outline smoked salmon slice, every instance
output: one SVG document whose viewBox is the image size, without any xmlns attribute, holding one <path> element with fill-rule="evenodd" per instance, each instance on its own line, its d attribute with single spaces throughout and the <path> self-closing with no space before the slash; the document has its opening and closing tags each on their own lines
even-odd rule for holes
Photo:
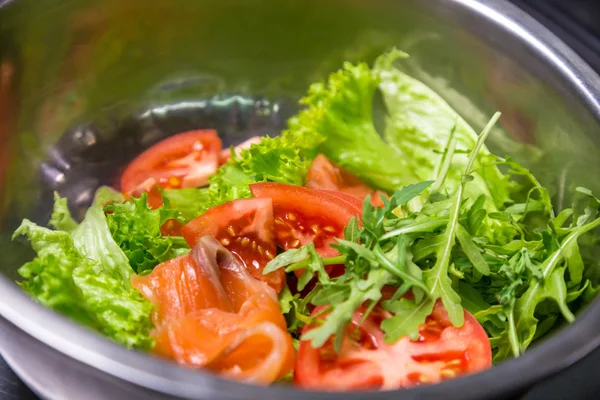
<svg viewBox="0 0 600 400">
<path fill-rule="evenodd" d="M 268 384 L 285 376 L 292 370 L 295 354 L 291 338 L 286 328 L 285 320 L 279 308 L 275 291 L 265 283 L 254 278 L 239 260 L 211 236 L 203 236 L 189 254 L 158 265 L 149 275 L 132 277 L 132 285 L 157 307 L 153 315 L 155 327 L 153 334 L 155 341 L 154 352 L 188 366 L 207 368 L 229 378 L 253 383 Z"/>
</svg>

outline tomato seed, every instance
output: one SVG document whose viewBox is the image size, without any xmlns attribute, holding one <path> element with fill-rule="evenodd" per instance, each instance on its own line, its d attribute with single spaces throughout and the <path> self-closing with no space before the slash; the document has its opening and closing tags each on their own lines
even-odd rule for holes
<svg viewBox="0 0 600 400">
<path fill-rule="evenodd" d="M 227 229 L 228 234 L 232 237 L 236 236 L 235 235 L 235 229 L 234 231 L 233 227 L 229 226 Z"/>
<path fill-rule="evenodd" d="M 264 250 L 262 246 L 258 245 L 257 248 L 258 252 L 262 255 L 264 254 Z"/>
<path fill-rule="evenodd" d="M 230 240 L 226 238 L 222 238 L 224 239 L 221 239 L 221 244 L 224 246 L 228 246 L 230 244 Z"/>
<path fill-rule="evenodd" d="M 292 213 L 287 213 L 286 215 L 287 219 L 291 220 L 289 221 L 294 221 L 296 220 L 296 216 Z"/>
<path fill-rule="evenodd" d="M 168 184 L 172 187 L 180 187 L 181 185 L 181 179 L 173 176 L 168 178 Z"/>
<path fill-rule="evenodd" d="M 248 246 L 249 243 L 250 245 L 250 239 L 249 239 L 246 237 L 244 237 L 241 241 L 241 245 L 244 246 Z"/>
<path fill-rule="evenodd" d="M 455 370 L 451 369 L 442 369 L 440 373 L 440 376 L 443 378 L 454 378 L 457 374 L 457 372 Z"/>
<path fill-rule="evenodd" d="M 454 359 L 446 363 L 447 368 L 448 367 L 459 366 L 462 364 L 462 360 L 458 359 Z"/>
<path fill-rule="evenodd" d="M 275 224 L 280 225 L 285 225 L 285 222 L 280 219 L 275 219 Z"/>
<path fill-rule="evenodd" d="M 274 257 L 274 256 L 270 250 L 266 250 L 265 255 L 266 253 L 266 255 L 269 259 L 273 259 Z"/>
<path fill-rule="evenodd" d="M 300 241 L 297 239 L 293 241 L 290 245 L 292 247 L 296 248 L 300 245 Z"/>
<path fill-rule="evenodd" d="M 257 246 L 257 245 L 256 241 L 252 241 L 251 246 L 253 250 L 256 250 Z"/>
<path fill-rule="evenodd" d="M 335 228 L 334 228 L 330 226 L 327 226 L 323 228 L 324 230 L 328 232 L 333 233 L 336 231 Z"/>
</svg>

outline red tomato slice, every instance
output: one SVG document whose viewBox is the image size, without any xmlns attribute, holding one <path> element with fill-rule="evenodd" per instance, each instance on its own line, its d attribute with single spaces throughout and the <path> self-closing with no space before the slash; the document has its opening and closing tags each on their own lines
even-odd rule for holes
<svg viewBox="0 0 600 400">
<path fill-rule="evenodd" d="M 332 190 L 322 190 L 322 191 L 332 195 L 348 203 L 355 208 L 360 215 L 362 215 L 363 201 L 359 197 L 343 192 Z"/>
<path fill-rule="evenodd" d="M 297 385 L 304 388 L 324 390 L 355 390 L 360 389 L 389 390 L 409 387 L 429 383 L 435 383 L 458 376 L 479 371 L 491 367 L 491 347 L 484 329 L 471 314 L 465 311 L 465 321 L 462 327 L 456 328 L 450 323 L 446 310 L 438 300 L 432 313 L 420 328 L 420 338 L 416 341 L 411 341 L 407 336 L 390 345 L 384 342 L 384 333 L 380 327 L 382 320 L 388 317 L 389 313 L 377 307 L 361 324 L 364 308 L 354 313 L 353 320 L 348 329 L 348 337 L 344 338 L 340 352 L 337 355 L 333 349 L 331 340 L 319 349 L 314 349 L 308 341 L 301 341 L 296 362 L 294 380 Z M 313 315 L 321 312 L 325 307 L 318 307 L 313 311 Z M 305 327 L 304 333 L 312 328 Z"/>
<path fill-rule="evenodd" d="M 267 275 L 262 274 L 264 267 L 276 254 L 276 249 L 274 232 L 273 205 L 271 199 L 262 198 L 260 199 L 243 199 L 229 202 L 211 209 L 189 222 L 181 228 L 181 232 L 190 247 L 194 247 L 202 236 L 209 235 L 215 238 L 226 248 L 239 258 L 254 277 L 264 281 L 279 292 L 283 286 L 285 279 L 285 274 L 282 268 Z"/>
<path fill-rule="evenodd" d="M 311 188 L 332 191 L 339 191 L 357 197 L 361 202 L 361 210 L 362 208 L 362 201 L 367 195 L 371 195 L 371 203 L 375 206 L 383 206 L 380 196 L 383 192 L 374 190 L 367 185 L 354 175 L 348 171 L 330 161 L 325 155 L 321 154 L 315 158 L 309 169 L 305 186 Z"/>
<path fill-rule="evenodd" d="M 208 177 L 214 173 L 218 166 L 218 157 L 222 144 L 215 130 L 198 130 L 178 134 L 163 140 L 149 148 L 130 163 L 125 170 L 121 178 L 121 190 L 126 193 L 147 192 L 151 187 L 157 184 L 164 188 L 198 187 L 208 184 Z"/>
<path fill-rule="evenodd" d="M 297 248 L 312 242 L 320 255 L 324 257 L 333 257 L 339 253 L 329 245 L 335 243 L 335 238 L 342 238 L 344 228 L 353 217 L 360 216 L 360 211 L 353 205 L 337 196 L 327 192 L 298 186 L 276 183 L 259 183 L 250 185 L 251 193 L 258 198 L 272 198 L 275 224 L 275 234 L 278 244 L 286 250 L 292 248 Z"/>
</svg>

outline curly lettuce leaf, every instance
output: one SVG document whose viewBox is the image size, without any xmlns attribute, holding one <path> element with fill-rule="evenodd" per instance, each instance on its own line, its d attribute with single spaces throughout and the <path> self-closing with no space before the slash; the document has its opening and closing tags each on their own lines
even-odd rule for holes
<svg viewBox="0 0 600 400">
<path fill-rule="evenodd" d="M 179 213 L 178 220 L 183 223 L 186 223 L 203 213 L 211 206 L 211 197 L 208 188 L 185 188 L 181 189 L 165 189 L 161 190 L 162 197 L 166 204 L 168 203 L 170 209 L 177 211 Z"/>
<path fill-rule="evenodd" d="M 111 204 L 105 207 L 109 212 L 105 218 L 103 209 L 89 210 L 89 218 L 106 219 L 109 229 L 109 233 L 112 237 L 111 245 L 118 246 L 127 257 L 129 265 L 127 269 L 130 273 L 134 271 L 139 274 L 152 270 L 158 264 L 189 252 L 189 248 L 183 237 L 169 236 L 162 236 L 161 227 L 167 220 L 175 219 L 180 215 L 177 211 L 165 206 L 158 209 L 150 209 L 147 204 L 147 195 L 143 194 L 140 198 L 132 198 L 129 202 Z M 99 239 L 89 234 L 86 239 L 90 244 Z M 97 250 L 98 246 L 92 244 L 91 248 Z M 84 221 L 78 229 L 86 225 Z M 108 254 L 116 253 L 112 251 Z"/>
<path fill-rule="evenodd" d="M 310 87 L 307 95 L 300 102 L 308 107 L 290 121 L 289 131 L 299 135 L 321 135 L 324 139 L 318 149 L 331 159 L 375 187 L 391 192 L 406 183 L 411 183 L 413 179 L 406 171 L 399 159 L 399 154 L 380 137 L 373 122 L 373 98 L 379 84 L 380 80 L 364 62 L 356 65 L 345 63 L 343 69 L 332 74 L 325 83 L 315 83 Z"/>
<path fill-rule="evenodd" d="M 129 279 L 133 272 L 129 266 L 129 261 L 112 238 L 102 211 L 103 203 L 97 201 L 88 211 L 83 221 L 70 233 L 66 231 L 54 230 L 39 226 L 28 220 L 24 220 L 12 237 L 26 235 L 37 255 L 35 259 L 23 265 L 18 271 L 24 279 L 19 285 L 40 303 L 100 332 L 118 342 L 132 348 L 150 349 L 154 343 L 149 334 L 153 326 L 151 319 L 152 305 L 139 294 L 131 285 Z M 63 220 L 72 220 L 66 209 L 66 201 L 57 197 L 57 209 L 62 209 L 64 213 Z"/>
<path fill-rule="evenodd" d="M 77 226 L 77 222 L 73 219 L 69 210 L 66 198 L 61 198 L 58 193 L 54 193 L 54 201 L 55 201 L 49 225 L 53 227 L 58 230 L 69 232 L 73 231 Z"/>
<path fill-rule="evenodd" d="M 210 177 L 210 183 L 208 189 L 211 200 L 211 206 L 215 206 L 226 202 L 238 199 L 251 197 L 249 185 L 256 182 L 253 177 L 245 173 L 241 167 L 231 158 L 227 163 L 220 167 L 215 174 Z"/>
<path fill-rule="evenodd" d="M 228 201 L 251 197 L 249 185 L 258 182 L 276 182 L 297 185 L 303 185 L 311 162 L 317 153 L 317 148 L 323 139 L 320 135 L 314 132 L 298 132 L 289 130 L 276 137 L 263 137 L 261 141 L 242 151 L 239 157 L 234 154 L 210 179 L 210 184 L 208 190 L 211 200 L 211 207 Z"/>
</svg>

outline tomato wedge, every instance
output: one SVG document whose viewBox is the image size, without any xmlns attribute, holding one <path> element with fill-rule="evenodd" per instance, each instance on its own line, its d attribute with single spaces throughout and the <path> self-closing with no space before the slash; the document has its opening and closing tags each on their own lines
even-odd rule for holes
<svg viewBox="0 0 600 400">
<path fill-rule="evenodd" d="M 320 255 L 324 257 L 333 257 L 339 253 L 329 245 L 335 243 L 335 238 L 342 238 L 344 228 L 353 217 L 360 216 L 360 211 L 353 205 L 337 196 L 327 192 L 298 186 L 276 183 L 258 183 L 250 185 L 250 189 L 253 195 L 258 198 L 268 198 L 272 200 L 275 226 L 275 234 L 278 245 L 287 250 L 291 248 L 297 248 L 312 242 Z"/>
<path fill-rule="evenodd" d="M 198 187 L 208 184 L 208 177 L 214 173 L 218 166 L 218 159 L 222 144 L 215 130 L 197 130 L 178 134 L 163 140 L 149 148 L 131 162 L 125 170 L 121 178 L 121 190 L 126 193 L 133 193 L 138 194 L 148 191 L 152 186 L 157 185 L 166 188 Z"/>
<path fill-rule="evenodd" d="M 380 196 L 385 192 L 376 191 L 368 186 L 357 177 L 348 171 L 332 162 L 323 154 L 319 154 L 312 163 L 307 175 L 306 187 L 317 189 L 342 192 L 357 197 L 361 203 L 362 210 L 362 201 L 367 195 L 371 195 L 371 203 L 375 206 L 384 206 Z"/>
<path fill-rule="evenodd" d="M 279 293 L 284 284 L 285 276 L 283 269 L 278 270 L 266 275 L 262 274 L 264 267 L 276 254 L 276 248 L 274 232 L 273 205 L 271 199 L 265 198 L 243 199 L 229 202 L 213 208 L 189 222 L 181 228 L 181 232 L 187 243 L 192 247 L 196 245 L 202 236 L 209 235 L 215 238 L 226 248 L 238 257 L 255 278 L 265 281 Z"/>
<path fill-rule="evenodd" d="M 181 364 L 210 369 L 226 377 L 252 383 L 268 384 L 281 378 L 291 371 L 294 361 L 294 352 L 291 337 L 287 331 L 285 320 L 279 308 L 276 293 L 266 284 L 253 278 L 237 258 L 224 248 L 211 236 L 203 236 L 189 254 L 166 262 L 156 267 L 148 276 L 132 276 L 132 285 L 157 307 L 153 315 L 155 328 L 152 334 L 155 340 L 154 353 L 173 359 Z"/>
<path fill-rule="evenodd" d="M 379 390 L 390 390 L 437 382 L 486 369 L 491 367 L 491 346 L 483 328 L 472 315 L 465 311 L 465 321 L 462 327 L 456 328 L 450 323 L 446 310 L 438 300 L 432 313 L 420 327 L 420 338 L 416 341 L 411 341 L 407 336 L 390 345 L 384 341 L 384 333 L 380 327 L 382 320 L 388 317 L 389 313 L 378 307 L 361 323 L 365 310 L 361 309 L 356 312 L 348 329 L 348 337 L 343 339 L 341 350 L 337 355 L 333 349 L 331 340 L 322 347 L 314 349 L 308 341 L 301 341 L 295 367 L 294 382 L 303 388 L 333 391 L 366 389 Z M 315 308 L 313 315 L 322 313 L 324 306 Z M 304 332 L 310 330 L 311 326 L 305 327 Z"/>
</svg>

